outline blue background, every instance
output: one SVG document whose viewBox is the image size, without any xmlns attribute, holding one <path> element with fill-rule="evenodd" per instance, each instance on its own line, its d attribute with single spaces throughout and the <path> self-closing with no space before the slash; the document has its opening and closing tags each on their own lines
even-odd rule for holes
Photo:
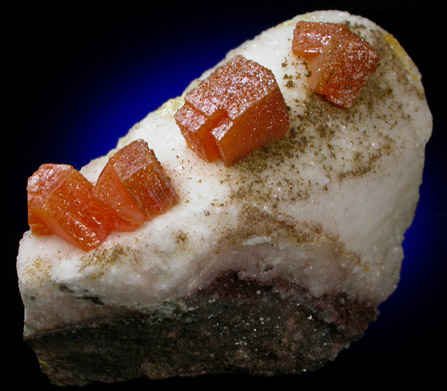
<svg viewBox="0 0 447 391">
<path fill-rule="evenodd" d="M 1 80 L 6 101 L 0 111 L 3 118 L 2 149 L 4 223 L 1 228 L 5 258 L 1 300 L 7 315 L 5 337 L 0 342 L 10 353 L 11 376 L 20 370 L 23 374 L 17 384 L 52 387 L 40 372 L 33 352 L 22 342 L 23 310 L 17 287 L 15 260 L 19 238 L 26 229 L 26 179 L 44 162 L 71 164 L 78 168 L 115 147 L 118 138 L 126 134 L 129 128 L 167 100 L 180 94 L 189 82 L 222 59 L 226 52 L 268 28 L 301 13 L 318 9 L 342 9 L 368 17 L 395 35 L 418 65 L 422 73 L 428 101 L 434 116 L 434 134 L 427 147 L 427 158 L 420 200 L 414 222 L 404 241 L 405 258 L 398 290 L 381 306 L 379 320 L 372 324 L 362 339 L 340 354 L 337 360 L 316 373 L 300 377 L 285 376 L 269 379 L 240 376 L 207 376 L 196 379 L 173 379 L 155 382 L 138 380 L 127 383 L 135 389 L 194 386 L 205 388 L 242 382 L 257 387 L 281 386 L 292 379 L 296 387 L 333 385 L 379 384 L 386 379 L 400 385 L 413 384 L 420 379 L 428 386 L 445 380 L 446 318 L 445 312 L 447 259 L 446 161 L 445 154 L 447 129 L 444 111 L 445 74 L 440 43 L 442 2 L 425 1 L 422 8 L 419 3 L 392 1 L 361 2 L 287 1 L 226 2 L 219 6 L 204 2 L 181 2 L 156 7 L 140 2 L 122 2 L 117 7 L 110 2 L 89 1 L 86 5 L 63 1 L 63 8 L 49 5 L 41 0 L 8 2 L 1 15 L 3 54 Z M 125 384 L 91 385 L 85 389 L 123 389 Z"/>
</svg>

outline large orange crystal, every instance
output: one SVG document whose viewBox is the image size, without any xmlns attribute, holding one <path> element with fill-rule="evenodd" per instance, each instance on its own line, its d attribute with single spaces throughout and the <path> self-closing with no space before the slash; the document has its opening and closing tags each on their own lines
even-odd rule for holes
<svg viewBox="0 0 447 391">
<path fill-rule="evenodd" d="M 94 196 L 94 187 L 81 173 L 69 165 L 51 164 L 44 164 L 28 179 L 28 206 L 29 222 L 32 233 L 39 235 L 53 233 L 59 236 L 68 242 L 86 251 L 93 249 L 106 239 L 114 226 L 108 208 Z"/>
<path fill-rule="evenodd" d="M 228 166 L 260 147 L 283 137 L 289 128 L 290 122 L 286 106 L 283 97 L 272 72 L 266 68 L 255 62 L 238 55 L 222 66 L 218 68 L 208 77 L 186 95 L 184 107 L 178 110 L 175 116 L 176 121 L 189 147 L 196 152 L 198 156 L 207 161 L 213 161 L 220 158 Z"/>
<path fill-rule="evenodd" d="M 359 94 L 378 65 L 379 61 L 379 55 L 363 38 L 351 32 L 347 26 L 339 24 L 307 22 L 298 22 L 295 28 L 292 49 L 294 53 L 307 59 L 310 76 L 308 80 L 309 87 L 315 92 L 324 96 L 327 100 L 344 108 L 350 108 Z"/>
</svg>

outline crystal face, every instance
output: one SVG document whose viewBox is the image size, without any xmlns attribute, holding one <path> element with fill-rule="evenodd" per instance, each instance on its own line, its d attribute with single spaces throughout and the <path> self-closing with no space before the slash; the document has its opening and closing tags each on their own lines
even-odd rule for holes
<svg viewBox="0 0 447 391">
<path fill-rule="evenodd" d="M 272 72 L 266 68 L 255 62 L 238 55 L 223 66 L 217 69 L 206 79 L 186 95 L 185 104 L 176 114 L 175 118 L 189 147 L 196 152 L 198 156 L 207 161 L 213 161 L 221 158 L 227 167 L 260 147 L 283 137 L 289 128 L 290 121 L 283 97 Z"/>
</svg>

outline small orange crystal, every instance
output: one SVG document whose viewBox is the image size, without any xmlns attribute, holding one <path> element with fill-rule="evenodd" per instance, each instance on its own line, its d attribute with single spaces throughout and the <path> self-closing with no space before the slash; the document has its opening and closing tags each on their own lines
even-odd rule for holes
<svg viewBox="0 0 447 391">
<path fill-rule="evenodd" d="M 292 44 L 292 49 L 295 54 L 302 56 L 306 58 L 311 58 L 316 55 L 322 53 L 334 36 L 344 36 L 350 34 L 350 30 L 346 25 L 342 24 L 329 23 L 309 22 L 300 21 L 296 24 Z"/>
<path fill-rule="evenodd" d="M 106 204 L 110 209 L 116 213 L 114 217 L 114 230 L 119 231 L 133 231 L 141 225 L 142 225 L 145 220 L 145 215 L 138 205 L 135 199 L 130 194 L 124 186 L 114 168 L 113 162 L 109 161 L 102 171 L 96 183 L 95 190 L 95 196 Z"/>
<path fill-rule="evenodd" d="M 153 152 L 144 140 L 136 140 L 117 151 L 110 159 L 104 170 L 107 172 L 113 170 L 116 174 L 123 187 L 135 202 L 133 204 L 127 196 L 124 207 L 128 216 L 133 215 L 133 219 L 138 222 L 141 218 L 137 212 L 137 207 L 143 213 L 146 219 L 151 218 L 164 212 L 177 203 L 179 199 L 177 194 L 171 184 L 168 176 Z M 107 186 L 103 184 L 101 186 L 112 188 L 116 179 L 112 178 L 112 182 Z M 112 198 L 110 201 L 110 207 L 117 201 Z M 122 193 L 122 187 L 118 185 L 119 192 Z M 124 196 L 119 195 L 118 198 L 124 199 Z M 107 196 L 102 197 L 109 204 L 106 200 Z"/>
<path fill-rule="evenodd" d="M 379 64 L 379 54 L 361 37 L 351 32 L 347 26 L 340 24 L 308 22 L 298 22 L 294 31 L 292 46 L 294 53 L 307 59 L 310 75 L 308 81 L 309 87 L 315 92 L 325 96 L 326 100 L 345 108 L 351 108 L 355 99 L 366 84 L 371 75 Z"/>
</svg>

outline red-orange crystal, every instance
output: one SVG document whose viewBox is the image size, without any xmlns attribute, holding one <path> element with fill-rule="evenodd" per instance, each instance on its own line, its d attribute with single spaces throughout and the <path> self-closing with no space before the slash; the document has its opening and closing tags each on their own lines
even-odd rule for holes
<svg viewBox="0 0 447 391">
<path fill-rule="evenodd" d="M 93 249 L 105 240 L 113 227 L 113 222 L 110 217 L 110 212 L 106 206 L 94 196 L 94 186 L 78 171 L 68 165 L 44 164 L 28 179 L 28 205 L 29 221 L 32 232 L 37 235 L 42 234 L 54 233 L 70 243 L 86 251 Z"/>
<path fill-rule="evenodd" d="M 296 24 L 292 44 L 292 49 L 295 54 L 302 56 L 306 58 L 311 58 L 316 55 L 322 53 L 334 36 L 346 35 L 350 34 L 350 30 L 346 25 L 342 24 L 329 23 L 309 22 L 300 21 Z"/>
<path fill-rule="evenodd" d="M 103 242 L 112 231 L 133 231 L 147 220 L 164 212 L 180 200 L 164 170 L 154 153 L 143 140 L 136 140 L 118 151 L 111 157 L 101 173 L 94 187 L 82 174 L 71 166 L 59 164 L 44 164 L 28 179 L 28 220 L 32 233 L 39 236 L 55 234 L 85 251 L 93 249 Z"/>
<path fill-rule="evenodd" d="M 119 231 L 133 231 L 137 228 L 142 225 L 145 220 L 145 215 L 138 205 L 135 199 L 130 194 L 124 186 L 119 177 L 114 167 L 113 162 L 109 161 L 102 171 L 96 183 L 95 190 L 95 196 L 105 203 L 111 210 L 115 212 L 114 221 L 114 230 Z"/>
<path fill-rule="evenodd" d="M 189 147 L 196 152 L 198 156 L 207 161 L 222 159 L 225 165 L 229 166 L 248 154 L 262 146 L 283 137 L 289 128 L 290 122 L 286 106 L 283 97 L 272 72 L 266 68 L 255 62 L 238 55 L 222 66 L 218 68 L 208 77 L 186 95 L 184 106 L 178 110 L 175 116 L 176 121 Z"/>
<path fill-rule="evenodd" d="M 130 201 L 127 201 L 126 209 L 133 212 L 137 206 L 144 213 L 146 220 L 164 212 L 173 206 L 178 202 L 179 198 L 163 168 L 153 152 L 144 140 L 136 140 L 116 152 L 110 159 L 105 169 L 113 169 L 123 186 L 136 203 L 132 207 Z"/>
<path fill-rule="evenodd" d="M 292 49 L 294 53 L 307 59 L 310 75 L 308 80 L 309 86 L 313 91 L 324 96 L 328 101 L 345 108 L 350 108 L 370 77 L 377 67 L 379 62 L 379 54 L 363 38 L 351 32 L 347 26 L 341 24 L 306 22 L 298 22 L 294 31 L 294 38 L 292 44 Z"/>
</svg>

